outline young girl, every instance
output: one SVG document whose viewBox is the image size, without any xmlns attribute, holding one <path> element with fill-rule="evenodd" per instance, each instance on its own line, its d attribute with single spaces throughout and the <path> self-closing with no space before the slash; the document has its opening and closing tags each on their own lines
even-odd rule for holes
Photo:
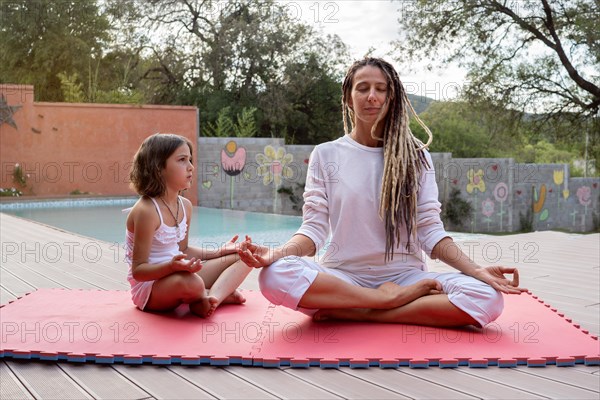
<svg viewBox="0 0 600 400">
<path fill-rule="evenodd" d="M 201 317 L 209 317 L 221 303 L 243 304 L 246 300 L 236 289 L 251 270 L 237 256 L 237 235 L 217 250 L 211 251 L 188 246 L 188 236 L 193 206 L 189 200 L 179 196 L 179 192 L 191 187 L 194 168 L 192 164 L 192 145 L 186 138 L 171 134 L 155 134 L 145 140 L 135 155 L 130 178 L 133 188 L 142 196 L 132 208 L 126 222 L 126 257 L 130 267 L 128 277 L 131 286 L 132 300 L 139 309 L 147 311 L 166 311 L 174 309 L 183 303 L 189 304 L 191 312 Z M 246 243 L 251 239 L 246 236 Z"/>
<path fill-rule="evenodd" d="M 413 135 L 409 127 L 409 111 L 413 111 L 404 88 L 393 66 L 381 59 L 367 58 L 354 63 L 349 69 L 342 86 L 342 101 L 345 135 L 337 140 L 316 146 L 311 155 L 304 196 L 303 223 L 300 229 L 282 248 L 272 249 L 252 244 L 240 252 L 243 260 L 251 267 L 266 267 L 260 273 L 259 282 L 263 295 L 273 303 L 301 311 L 319 320 L 330 318 L 440 326 L 485 325 L 499 316 L 503 308 L 503 293 L 519 293 L 524 290 L 518 287 L 518 271 L 514 268 L 497 266 L 481 267 L 467 257 L 447 234 L 440 219 L 440 206 L 431 157 L 426 150 L 429 143 L 424 144 Z M 427 273 L 423 251 L 433 258 L 438 258 L 457 269 L 460 273 Z M 315 254 L 324 244 L 330 235 L 330 244 L 319 263 L 299 257 Z M 514 275 L 512 280 L 505 278 L 506 273 Z"/>
</svg>

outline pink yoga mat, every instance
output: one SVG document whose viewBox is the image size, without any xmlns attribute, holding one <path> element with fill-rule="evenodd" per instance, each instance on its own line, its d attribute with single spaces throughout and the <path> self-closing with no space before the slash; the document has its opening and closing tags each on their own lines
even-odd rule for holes
<svg viewBox="0 0 600 400">
<path fill-rule="evenodd" d="M 129 293 L 124 291 L 41 289 L 0 308 L 1 334 L 0 358 L 62 360 L 74 362 L 179 364 L 190 365 L 248 365 L 268 367 L 290 366 L 297 367 L 319 366 L 323 368 L 346 366 L 355 367 L 426 367 L 430 366 L 451 367 L 466 365 L 473 367 L 499 366 L 510 367 L 519 365 L 542 366 L 553 364 L 567 366 L 579 363 L 598 365 L 600 352 L 598 340 L 531 295 L 505 296 L 505 311 L 498 320 L 482 329 L 440 329 L 408 325 L 341 322 L 313 323 L 310 318 L 300 313 L 270 304 L 260 293 L 244 292 L 248 300 L 245 305 L 222 305 L 211 319 L 201 319 L 191 314 L 185 305 L 166 315 L 138 311 L 131 303 Z"/>
</svg>

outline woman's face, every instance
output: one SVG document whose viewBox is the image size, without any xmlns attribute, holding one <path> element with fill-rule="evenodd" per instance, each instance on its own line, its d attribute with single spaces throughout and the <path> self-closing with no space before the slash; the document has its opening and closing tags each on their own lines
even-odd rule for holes
<svg viewBox="0 0 600 400">
<path fill-rule="evenodd" d="M 382 70 L 375 66 L 367 65 L 357 70 L 354 76 L 349 103 L 350 108 L 354 111 L 356 120 L 355 123 L 364 123 L 373 124 L 381 112 L 384 116 L 387 111 L 387 105 L 386 101 L 388 90 L 388 86 L 386 78 Z"/>
</svg>

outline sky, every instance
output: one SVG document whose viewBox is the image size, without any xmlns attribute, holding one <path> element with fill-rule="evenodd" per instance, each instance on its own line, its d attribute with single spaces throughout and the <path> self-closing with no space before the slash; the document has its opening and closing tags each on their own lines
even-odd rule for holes
<svg viewBox="0 0 600 400">
<path fill-rule="evenodd" d="M 396 55 L 390 54 L 393 50 L 392 42 L 400 39 L 401 35 L 398 19 L 406 14 L 408 1 L 371 0 L 367 1 L 344 0 L 330 1 L 303 0 L 287 1 L 282 0 L 281 4 L 285 5 L 289 15 L 299 19 L 328 34 L 337 34 L 349 48 L 352 58 L 357 59 L 362 58 L 371 47 L 376 48 L 372 55 L 384 58 L 395 66 L 408 93 L 425 96 L 441 101 L 450 100 L 456 96 L 456 89 L 465 84 L 465 71 L 459 67 L 452 65 L 432 71 L 425 70 L 424 66 L 427 60 L 420 65 L 401 65 L 393 59 Z"/>
</svg>

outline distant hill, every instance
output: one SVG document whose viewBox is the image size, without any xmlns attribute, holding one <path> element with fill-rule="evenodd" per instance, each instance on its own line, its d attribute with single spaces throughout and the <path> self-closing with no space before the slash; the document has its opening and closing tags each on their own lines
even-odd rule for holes
<svg viewBox="0 0 600 400">
<path fill-rule="evenodd" d="M 414 109 L 417 114 L 421 114 L 423 112 L 428 108 L 431 103 L 435 101 L 434 99 L 428 97 L 410 94 L 407 95 Z"/>
</svg>

